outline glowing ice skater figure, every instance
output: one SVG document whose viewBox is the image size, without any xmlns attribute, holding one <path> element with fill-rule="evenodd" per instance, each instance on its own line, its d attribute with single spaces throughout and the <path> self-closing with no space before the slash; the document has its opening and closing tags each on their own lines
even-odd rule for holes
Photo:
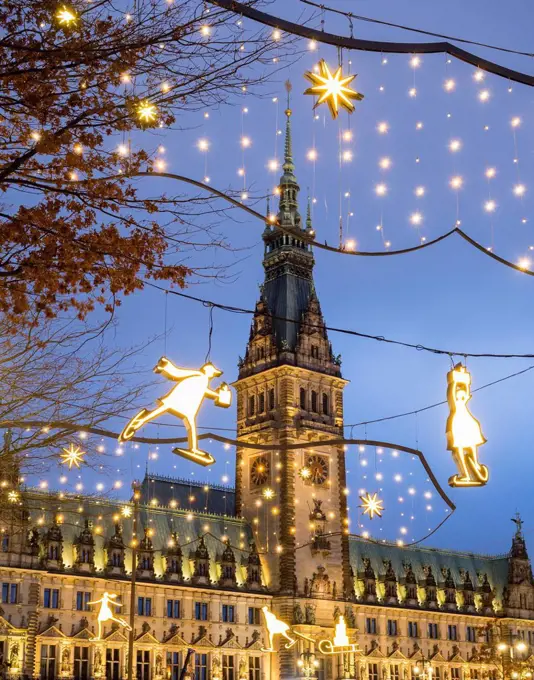
<svg viewBox="0 0 534 680">
<path fill-rule="evenodd" d="M 289 641 L 285 646 L 286 650 L 290 648 L 296 643 L 296 640 L 290 637 L 287 632 L 290 628 L 290 626 L 277 618 L 268 608 L 266 605 L 262 609 L 264 616 L 269 638 L 269 648 L 262 648 L 262 651 L 267 652 L 274 652 L 274 635 L 281 635 Z"/>
<path fill-rule="evenodd" d="M 101 599 L 88 603 L 89 605 L 102 603 L 97 617 L 98 627 L 98 635 L 95 640 L 102 640 L 102 624 L 108 621 L 113 621 L 117 623 L 128 631 L 132 630 L 129 624 L 124 619 L 115 616 L 111 608 L 112 607 L 123 607 L 122 603 L 115 601 L 117 594 L 109 594 L 108 592 L 104 592 Z"/>
<path fill-rule="evenodd" d="M 217 406 L 229 407 L 231 403 L 231 392 L 227 384 L 223 382 L 215 391 L 209 387 L 209 383 L 212 378 L 220 376 L 222 372 L 209 362 L 205 364 L 198 370 L 186 369 L 175 366 L 169 359 L 162 357 L 154 369 L 155 373 L 161 373 L 178 384 L 165 396 L 157 401 L 159 406 L 153 410 L 142 409 L 126 426 L 119 437 L 120 442 L 131 439 L 144 424 L 166 413 L 170 413 L 183 420 L 188 436 L 188 449 L 175 448 L 172 452 L 205 466 L 214 463 L 215 459 L 208 453 L 199 449 L 196 422 L 196 416 L 205 397 L 212 398 Z"/>
<path fill-rule="evenodd" d="M 481 486 L 486 484 L 489 478 L 489 472 L 487 467 L 478 461 L 478 447 L 487 442 L 482 433 L 480 423 L 470 412 L 467 405 L 471 397 L 471 375 L 460 362 L 447 374 L 448 384 L 447 396 L 450 411 L 446 427 L 447 449 L 451 451 L 460 473 L 450 477 L 449 485 L 454 487 L 463 486 Z"/>
</svg>

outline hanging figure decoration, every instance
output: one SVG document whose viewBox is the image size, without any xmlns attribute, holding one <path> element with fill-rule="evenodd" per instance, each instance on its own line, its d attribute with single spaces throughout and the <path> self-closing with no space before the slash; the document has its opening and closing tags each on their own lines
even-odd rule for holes
<svg viewBox="0 0 534 680">
<path fill-rule="evenodd" d="M 104 592 L 101 599 L 87 603 L 90 605 L 97 604 L 101 604 L 97 619 L 98 627 L 98 635 L 93 640 L 102 640 L 102 624 L 108 621 L 112 621 L 117 623 L 128 631 L 132 630 L 129 624 L 122 618 L 115 616 L 114 612 L 110 607 L 123 607 L 122 603 L 116 601 L 117 595 Z"/>
<path fill-rule="evenodd" d="M 489 472 L 487 467 L 478 461 L 478 447 L 487 442 L 482 433 L 480 423 L 470 412 L 467 405 L 471 397 L 471 376 L 463 364 L 459 363 L 447 373 L 448 386 L 447 397 L 450 411 L 446 426 L 447 448 L 452 454 L 460 473 L 449 477 L 449 485 L 455 487 L 484 486 L 489 478 Z"/>
<path fill-rule="evenodd" d="M 183 420 L 188 436 L 188 449 L 174 448 L 173 452 L 196 463 L 206 466 L 214 463 L 215 459 L 208 453 L 199 448 L 196 421 L 196 417 L 203 401 L 206 397 L 214 400 L 216 406 L 228 408 L 231 404 L 231 392 L 227 384 L 223 382 L 216 390 L 211 389 L 209 385 L 211 379 L 222 375 L 222 372 L 209 362 L 205 364 L 198 370 L 176 367 L 167 357 L 161 357 L 153 372 L 160 373 L 178 384 L 166 395 L 157 401 L 159 406 L 153 410 L 142 409 L 126 426 L 119 437 L 119 443 L 131 439 L 140 428 L 147 423 L 164 414 L 169 413 Z"/>
<path fill-rule="evenodd" d="M 312 87 L 307 88 L 304 93 L 318 97 L 313 109 L 317 108 L 321 104 L 326 102 L 329 108 L 331 115 L 334 120 L 337 118 L 340 106 L 351 113 L 356 109 L 351 100 L 361 101 L 365 96 L 349 86 L 356 77 L 356 75 L 343 76 L 341 65 L 333 74 L 330 70 L 325 60 L 321 59 L 318 65 L 318 72 L 309 71 L 304 74 L 305 78 L 312 83 Z"/>
<path fill-rule="evenodd" d="M 269 648 L 262 648 L 262 652 L 274 652 L 274 635 L 281 635 L 288 640 L 285 646 L 286 650 L 290 648 L 298 641 L 289 635 L 287 631 L 290 630 L 290 626 L 284 622 L 280 620 L 269 610 L 267 606 L 262 607 L 262 608 L 268 633 L 269 641 Z"/>
</svg>

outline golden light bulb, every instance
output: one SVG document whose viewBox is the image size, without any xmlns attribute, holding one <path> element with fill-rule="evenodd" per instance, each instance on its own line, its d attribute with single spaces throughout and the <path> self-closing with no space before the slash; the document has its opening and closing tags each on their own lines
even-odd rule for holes
<svg viewBox="0 0 534 680">
<path fill-rule="evenodd" d="M 202 25 L 200 29 L 201 35 L 205 37 L 209 37 L 211 33 L 211 29 L 209 25 L 205 24 L 203 25 Z"/>
<path fill-rule="evenodd" d="M 311 148 L 313 149 L 308 150 L 307 155 L 307 159 L 311 161 L 316 161 L 318 156 L 317 151 L 315 148 Z"/>
<path fill-rule="evenodd" d="M 409 93 L 408 91 L 409 96 L 413 98 L 417 96 L 417 90 L 415 87 L 411 87 L 413 88 L 410 88 Z"/>
<path fill-rule="evenodd" d="M 481 82 L 484 80 L 485 76 L 485 74 L 483 70 L 477 69 L 474 73 L 473 77 L 476 82 Z"/>
<path fill-rule="evenodd" d="M 420 66 L 421 62 L 421 60 L 419 56 L 414 55 L 410 60 L 410 64 L 412 68 L 416 68 Z"/>
<path fill-rule="evenodd" d="M 158 110 L 157 106 L 153 103 L 147 100 L 144 100 L 138 103 L 137 110 L 137 117 L 139 121 L 142 125 L 150 125 L 156 122 L 158 115 Z"/>
<path fill-rule="evenodd" d="M 73 151 L 78 155 L 82 155 L 83 153 L 83 145 L 80 143 L 75 143 L 73 147 Z"/>
<path fill-rule="evenodd" d="M 353 134 L 351 130 L 344 130 L 342 134 L 342 137 L 343 141 L 348 142 L 350 142 L 353 138 Z"/>
<path fill-rule="evenodd" d="M 515 128 L 519 127 L 521 123 L 521 119 L 520 118 L 516 116 L 517 117 L 513 117 L 511 121 L 511 125 L 514 129 Z"/>
<path fill-rule="evenodd" d="M 386 134 L 389 130 L 389 126 L 387 122 L 379 122 L 377 126 L 377 131 L 381 134 Z"/>
<path fill-rule="evenodd" d="M 518 263 L 518 266 L 520 269 L 527 270 L 530 268 L 530 260 L 527 258 L 521 258 Z"/>
<path fill-rule="evenodd" d="M 524 184 L 516 184 L 513 189 L 513 191 L 515 195 L 520 197 L 524 195 L 526 191 L 526 188 Z"/>
<path fill-rule="evenodd" d="M 345 249 L 349 251 L 355 251 L 356 249 L 356 242 L 354 239 L 350 239 L 346 241 L 345 245 Z"/>
<path fill-rule="evenodd" d="M 478 97 L 481 102 L 485 102 L 489 100 L 490 96 L 490 94 L 489 90 L 485 89 L 480 91 Z"/>
<path fill-rule="evenodd" d="M 353 152 L 350 150 L 346 150 L 342 152 L 342 160 L 345 162 L 349 162 L 353 160 Z"/>
<path fill-rule="evenodd" d="M 496 208 L 496 202 L 493 200 L 489 200 L 484 203 L 484 210 L 487 212 L 494 212 Z"/>
<path fill-rule="evenodd" d="M 277 160 L 276 159 L 272 159 L 268 161 L 268 169 L 273 172 L 277 171 L 279 167 L 279 164 Z"/>
<path fill-rule="evenodd" d="M 387 188 L 386 184 L 382 183 L 380 183 L 375 186 L 375 192 L 377 196 L 385 196 L 387 192 Z"/>
<path fill-rule="evenodd" d="M 154 163 L 154 166 L 157 171 L 162 172 L 166 169 L 166 162 L 162 159 L 156 159 Z"/>
<path fill-rule="evenodd" d="M 451 188 L 455 189 L 459 189 L 461 188 L 463 184 L 463 180 L 461 176 L 455 176 L 451 178 L 450 183 Z"/>
<path fill-rule="evenodd" d="M 170 91 L 171 87 L 169 83 L 165 81 L 161 84 L 160 89 L 161 89 L 163 93 L 167 93 Z"/>
<path fill-rule="evenodd" d="M 197 143 L 197 147 L 200 151 L 205 152 L 209 150 L 209 141 L 205 138 L 200 138 Z"/>
<path fill-rule="evenodd" d="M 57 22 L 60 26 L 69 28 L 75 25 L 78 20 L 78 16 L 76 12 L 73 8 L 63 5 L 56 13 L 55 18 Z"/>
<path fill-rule="evenodd" d="M 417 197 L 421 197 L 425 195 L 425 187 L 423 186 L 417 186 L 414 192 Z"/>
<path fill-rule="evenodd" d="M 121 82 L 126 83 L 132 82 L 131 81 L 131 77 L 129 73 L 127 72 L 123 72 L 120 77 Z"/>
<path fill-rule="evenodd" d="M 496 175 L 496 169 L 493 167 L 488 167 L 485 172 L 485 174 L 486 178 L 491 179 L 495 177 Z"/>
<path fill-rule="evenodd" d="M 390 169 L 392 164 L 391 159 L 388 157 L 384 157 L 380 159 L 379 163 L 379 167 L 384 170 Z"/>
<path fill-rule="evenodd" d="M 282 35 L 280 30 L 275 28 L 272 34 L 272 38 L 274 41 L 278 41 L 281 39 Z"/>
<path fill-rule="evenodd" d="M 449 144 L 449 150 L 454 153 L 455 152 L 459 151 L 461 149 L 462 145 L 461 141 L 458 139 L 452 139 Z"/>
<path fill-rule="evenodd" d="M 249 148 L 251 144 L 251 141 L 249 137 L 245 136 L 244 135 L 241 139 L 241 146 L 244 148 Z"/>
<path fill-rule="evenodd" d="M 410 215 L 410 220 L 411 224 L 415 226 L 419 226 L 422 222 L 423 221 L 423 217 L 421 213 L 419 212 L 415 212 Z"/>
<path fill-rule="evenodd" d="M 447 79 L 444 84 L 444 89 L 448 92 L 450 92 L 454 90 L 456 86 L 454 79 Z"/>
<path fill-rule="evenodd" d="M 317 42 L 314 40 L 310 40 L 308 43 L 308 49 L 311 51 L 315 51 L 317 48 Z"/>
<path fill-rule="evenodd" d="M 37 131 L 32 131 L 30 135 L 30 136 L 33 140 L 37 142 L 40 141 L 41 137 L 41 134 Z"/>
<path fill-rule="evenodd" d="M 423 123 L 420 121 L 416 123 L 416 129 L 419 130 L 423 129 Z"/>
<path fill-rule="evenodd" d="M 243 201 L 248 199 L 248 194 L 247 192 L 243 192 L 241 195 L 241 200 L 243 200 Z"/>
</svg>

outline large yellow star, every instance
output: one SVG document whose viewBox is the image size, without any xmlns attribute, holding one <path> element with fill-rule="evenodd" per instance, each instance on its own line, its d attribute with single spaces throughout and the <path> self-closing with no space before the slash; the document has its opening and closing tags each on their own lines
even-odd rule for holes
<svg viewBox="0 0 534 680">
<path fill-rule="evenodd" d="M 378 517 L 382 517 L 382 512 L 384 509 L 383 501 L 379 499 L 377 493 L 371 494 L 367 493 L 359 497 L 362 502 L 361 506 L 364 511 L 363 515 L 367 514 L 369 515 L 369 519 L 373 519 L 374 515 L 377 515 Z"/>
<path fill-rule="evenodd" d="M 325 102 L 327 103 L 331 114 L 334 120 L 338 115 L 340 106 L 346 109 L 349 113 L 353 113 L 355 107 L 351 100 L 362 100 L 364 95 L 348 87 L 357 75 L 343 77 L 341 66 L 332 74 L 325 60 L 321 59 L 319 63 L 319 73 L 307 72 L 303 75 L 311 82 L 313 86 L 305 90 L 304 94 L 309 94 L 319 96 L 314 108 Z"/>
<path fill-rule="evenodd" d="M 73 465 L 79 469 L 86 453 L 79 447 L 71 443 L 68 448 L 63 448 L 63 453 L 60 454 L 60 457 L 63 463 L 68 465 L 69 469 L 72 469 Z"/>
</svg>

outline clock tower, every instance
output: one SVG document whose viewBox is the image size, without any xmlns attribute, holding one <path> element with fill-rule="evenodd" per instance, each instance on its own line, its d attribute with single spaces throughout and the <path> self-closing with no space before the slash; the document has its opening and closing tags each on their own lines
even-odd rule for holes
<svg viewBox="0 0 534 680">
<path fill-rule="evenodd" d="M 314 259 L 310 243 L 314 236 L 309 206 L 305 223 L 300 216 L 298 201 L 299 188 L 294 172 L 291 133 L 291 111 L 286 109 L 286 129 L 283 173 L 280 179 L 277 227 L 267 223 L 263 234 L 265 279 L 257 302 L 244 358 L 240 360 L 238 381 L 234 384 L 237 394 L 237 432 L 239 442 L 236 459 L 236 512 L 247 519 L 254 529 L 258 550 L 263 554 L 264 572 L 271 590 L 281 596 L 338 599 L 351 598 L 353 589 L 349 560 L 345 457 L 343 447 L 329 445 L 326 441 L 343 436 L 343 390 L 347 382 L 341 376 L 340 361 L 332 352 L 313 279 Z M 310 448 L 299 448 L 302 443 L 313 444 Z"/>
</svg>

